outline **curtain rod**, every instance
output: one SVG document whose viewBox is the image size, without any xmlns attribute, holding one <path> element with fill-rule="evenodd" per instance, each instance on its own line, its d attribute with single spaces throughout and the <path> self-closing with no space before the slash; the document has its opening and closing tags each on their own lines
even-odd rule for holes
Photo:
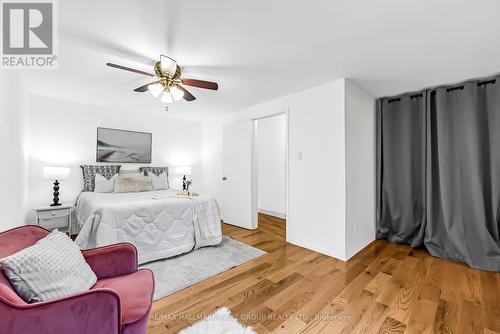
<svg viewBox="0 0 500 334">
<path fill-rule="evenodd" d="M 490 80 L 481 82 L 479 82 L 477 84 L 479 87 L 485 85 L 490 84 L 494 84 L 496 83 L 496 79 L 494 79 Z"/>
<path fill-rule="evenodd" d="M 496 79 L 491 79 L 493 80 L 490 80 L 479 82 L 477 84 L 478 87 L 485 86 L 488 84 L 494 84 L 496 83 Z M 463 90 L 465 86 L 463 85 L 455 87 L 449 88 L 445 91 L 449 92 L 457 90 Z"/>
<path fill-rule="evenodd" d="M 422 89 L 418 91 L 414 92 L 407 92 L 395 95 L 378 97 L 377 100 L 382 100 L 389 99 L 387 103 L 391 103 L 400 101 L 403 95 L 413 94 L 409 97 L 417 95 L 419 91 L 431 91 L 431 93 L 437 89 L 443 87 L 451 87 L 446 90 L 452 89 L 450 90 L 461 89 L 456 87 L 464 87 L 464 84 L 471 82 L 477 81 L 478 87 L 485 86 L 488 84 L 495 84 L 498 78 L 500 78 L 500 74 L 495 74 L 497 75 L 490 76 L 486 78 L 480 78 L 465 80 L 461 82 L 454 84 L 449 84 L 439 85 Z"/>
</svg>

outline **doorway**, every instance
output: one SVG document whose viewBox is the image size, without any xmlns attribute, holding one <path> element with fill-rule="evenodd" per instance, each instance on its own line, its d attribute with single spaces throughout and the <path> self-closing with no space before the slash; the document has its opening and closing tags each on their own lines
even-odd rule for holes
<svg viewBox="0 0 500 334">
<path fill-rule="evenodd" d="M 286 239 L 287 195 L 287 168 L 288 146 L 287 113 L 281 113 L 262 118 L 254 119 L 253 122 L 254 143 L 253 141 L 252 192 L 252 198 L 253 216 L 254 224 L 260 229 Z"/>
</svg>

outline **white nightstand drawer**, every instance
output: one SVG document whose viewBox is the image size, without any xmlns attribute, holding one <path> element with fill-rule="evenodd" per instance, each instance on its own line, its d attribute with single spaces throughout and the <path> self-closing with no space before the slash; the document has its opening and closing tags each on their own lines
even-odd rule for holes
<svg viewBox="0 0 500 334">
<path fill-rule="evenodd" d="M 68 234 L 71 234 L 72 226 L 72 209 L 74 206 L 74 202 L 67 202 L 62 204 L 59 206 L 55 206 L 43 205 L 33 208 L 36 214 L 36 224 L 43 227 L 51 230 L 57 228 L 63 228 L 68 231 Z"/>
<path fill-rule="evenodd" d="M 60 217 L 64 217 L 69 215 L 70 213 L 70 209 L 59 209 L 61 210 L 43 211 L 39 211 L 37 215 L 39 219 L 50 219 Z"/>
</svg>

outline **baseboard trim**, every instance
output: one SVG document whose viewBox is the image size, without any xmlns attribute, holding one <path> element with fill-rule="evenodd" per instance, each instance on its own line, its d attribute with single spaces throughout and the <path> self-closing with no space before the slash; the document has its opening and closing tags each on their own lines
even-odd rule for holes
<svg viewBox="0 0 500 334">
<path fill-rule="evenodd" d="M 348 250 L 346 253 L 346 260 L 348 260 L 354 256 L 372 243 L 376 239 L 370 239 L 372 240 L 368 240 L 364 241 L 362 245 L 357 247 L 353 249 Z"/>
<path fill-rule="evenodd" d="M 301 241 L 293 238 L 287 238 L 287 242 L 288 242 L 297 246 L 305 248 L 325 255 L 338 259 L 342 261 L 346 261 L 347 260 L 344 254 L 340 254 L 336 252 L 326 249 L 312 245 L 306 242 Z"/>
<path fill-rule="evenodd" d="M 221 224 L 231 225 L 232 226 L 243 229 L 251 231 L 257 230 L 258 228 L 259 227 L 254 228 L 250 228 L 241 226 L 227 222 L 226 222 L 223 220 L 221 220 Z"/>
<path fill-rule="evenodd" d="M 286 214 L 283 214 L 267 210 L 263 209 L 257 209 L 257 212 L 260 213 L 271 216 L 283 219 L 287 220 L 286 219 Z"/>
</svg>

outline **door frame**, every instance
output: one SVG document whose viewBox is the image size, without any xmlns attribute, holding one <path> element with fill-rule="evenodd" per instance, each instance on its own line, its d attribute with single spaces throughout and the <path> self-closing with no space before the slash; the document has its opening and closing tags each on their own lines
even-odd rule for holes
<svg viewBox="0 0 500 334">
<path fill-rule="evenodd" d="M 288 106 L 285 110 L 259 117 L 252 118 L 252 169 L 251 167 L 252 173 L 252 197 L 251 195 L 252 203 L 252 225 L 256 230 L 258 226 L 258 176 L 257 159 L 258 155 L 257 148 L 257 135 L 258 137 L 257 121 L 283 115 L 285 116 L 286 130 L 286 137 L 285 141 L 286 145 L 285 152 L 285 209 L 286 235 L 288 239 L 289 197 L 289 162 L 290 158 L 289 149 L 289 109 Z"/>
</svg>

